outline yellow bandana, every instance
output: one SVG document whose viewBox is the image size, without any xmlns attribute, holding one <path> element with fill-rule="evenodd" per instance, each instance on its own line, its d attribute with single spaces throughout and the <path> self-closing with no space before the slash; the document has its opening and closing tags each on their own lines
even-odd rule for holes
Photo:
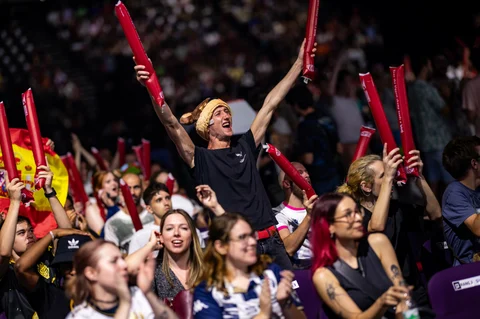
<svg viewBox="0 0 480 319">
<path fill-rule="evenodd" d="M 196 123 L 196 131 L 203 139 L 207 141 L 209 140 L 208 133 L 208 128 L 210 124 L 210 120 L 215 109 L 221 106 L 227 107 L 231 113 L 231 108 L 227 103 L 220 99 L 214 99 L 209 101 L 204 108 L 201 113 Z"/>
</svg>

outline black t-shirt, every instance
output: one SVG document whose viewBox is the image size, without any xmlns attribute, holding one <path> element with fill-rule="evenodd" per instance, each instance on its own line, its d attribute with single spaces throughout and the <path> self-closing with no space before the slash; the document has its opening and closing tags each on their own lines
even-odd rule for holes
<svg viewBox="0 0 480 319">
<path fill-rule="evenodd" d="M 53 284 L 47 282 L 40 277 L 36 286 L 33 291 L 28 293 L 27 297 L 32 307 L 37 311 L 39 319 L 64 319 L 71 310 L 71 302 L 66 296 L 63 290 L 57 287 Z"/>
<path fill-rule="evenodd" d="M 4 276 L 0 280 L 0 315 L 4 313 L 7 319 L 27 319 L 36 318 L 35 311 L 28 301 L 26 292 L 20 285 L 13 268 L 13 264 L 10 264 L 8 269 Z"/>
<path fill-rule="evenodd" d="M 261 230 L 276 224 L 271 205 L 261 180 L 261 178 L 256 166 L 257 155 L 256 148 L 257 150 L 252 132 L 250 130 L 237 139 L 232 139 L 230 148 L 211 150 L 200 147 L 195 147 L 194 167 L 191 172 L 197 184 L 207 184 L 215 191 L 219 202 L 227 212 L 235 212 L 244 215 L 252 224 L 255 230 Z"/>
</svg>

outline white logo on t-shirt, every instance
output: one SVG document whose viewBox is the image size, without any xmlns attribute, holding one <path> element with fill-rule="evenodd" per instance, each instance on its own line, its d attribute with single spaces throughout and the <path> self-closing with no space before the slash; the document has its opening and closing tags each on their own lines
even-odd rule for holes
<svg viewBox="0 0 480 319">
<path fill-rule="evenodd" d="M 194 315 L 195 314 L 203 310 L 204 309 L 208 309 L 209 307 L 204 303 L 200 300 L 196 300 L 194 303 L 193 308 Z"/>
<path fill-rule="evenodd" d="M 244 155 L 242 151 L 240 153 L 236 153 L 234 154 L 238 157 L 242 157 L 242 160 L 241 158 L 240 163 L 243 163 L 245 161 L 246 155 L 246 154 Z"/>
<path fill-rule="evenodd" d="M 72 240 L 68 240 L 68 242 L 69 246 L 66 248 L 71 249 L 79 249 L 79 245 L 78 247 L 79 242 L 80 241 L 76 240 L 73 238 Z"/>
</svg>

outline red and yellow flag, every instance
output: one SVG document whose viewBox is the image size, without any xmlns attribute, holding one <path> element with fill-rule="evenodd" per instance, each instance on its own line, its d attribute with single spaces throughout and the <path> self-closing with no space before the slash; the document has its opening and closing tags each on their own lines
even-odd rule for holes
<svg viewBox="0 0 480 319">
<path fill-rule="evenodd" d="M 45 198 L 43 189 L 35 191 L 34 180 L 36 167 L 30 140 L 29 132 L 24 129 L 10 129 L 10 132 L 18 173 L 22 181 L 30 191 L 34 192 L 34 200 L 28 208 L 22 204 L 19 214 L 30 219 L 36 236 L 40 238 L 44 236 L 51 230 L 57 227 L 53 214 L 47 198 Z M 46 146 L 47 138 L 42 139 L 47 160 L 49 166 L 54 175 L 52 187 L 56 190 L 57 197 L 62 205 L 64 205 L 68 191 L 68 172 L 59 156 Z M 10 200 L 6 191 L 6 182 L 0 179 L 0 212 L 5 214 L 8 210 Z M 4 163 L 0 151 L 0 169 L 4 169 Z"/>
</svg>

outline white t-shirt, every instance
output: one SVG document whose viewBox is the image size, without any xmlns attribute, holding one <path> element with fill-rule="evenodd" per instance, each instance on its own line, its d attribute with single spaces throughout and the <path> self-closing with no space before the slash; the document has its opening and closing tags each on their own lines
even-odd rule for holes
<svg viewBox="0 0 480 319">
<path fill-rule="evenodd" d="M 132 297 L 130 310 L 130 314 L 129 318 L 140 318 L 151 319 L 155 318 L 154 313 L 148 301 L 145 296 L 138 287 L 130 287 Z M 85 301 L 81 304 L 77 306 L 67 315 L 66 319 L 109 319 L 113 317 L 108 316 L 97 311 L 92 305 Z"/>
<path fill-rule="evenodd" d="M 286 228 L 292 233 L 297 229 L 304 219 L 307 213 L 304 208 L 295 208 L 284 202 L 278 206 L 273 209 L 276 218 L 278 223 L 276 227 L 278 231 Z M 297 251 L 293 257 L 294 260 L 307 260 L 312 258 L 311 246 L 307 236 L 300 247 Z"/>
<path fill-rule="evenodd" d="M 120 210 L 107 220 L 104 227 L 104 239 L 108 241 L 112 242 L 118 246 L 123 253 L 127 253 L 129 244 L 131 239 L 135 232 L 131 217 L 127 214 L 124 211 Z M 152 215 L 145 210 L 139 214 L 139 216 L 143 227 L 153 223 L 154 219 Z"/>
<path fill-rule="evenodd" d="M 136 232 L 132 237 L 129 245 L 128 254 L 133 254 L 133 253 L 146 245 L 150 239 L 151 234 L 154 230 L 158 232 L 160 231 L 160 225 L 151 224 L 147 225 L 142 229 Z M 205 242 L 201 235 L 200 230 L 196 229 L 197 234 L 199 238 L 200 244 L 202 248 L 205 248 Z M 155 251 L 153 254 L 154 257 L 157 257 L 159 251 Z"/>
<path fill-rule="evenodd" d="M 193 219 L 195 212 L 194 206 L 191 200 L 183 196 L 178 194 L 171 195 L 172 209 L 181 209 L 188 213 Z"/>
</svg>

